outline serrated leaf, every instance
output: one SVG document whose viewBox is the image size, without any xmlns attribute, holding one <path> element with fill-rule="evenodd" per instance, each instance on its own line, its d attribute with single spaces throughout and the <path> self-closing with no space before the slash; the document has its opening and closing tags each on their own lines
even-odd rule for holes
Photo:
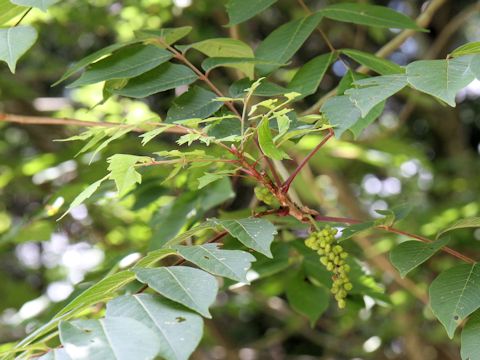
<svg viewBox="0 0 480 360">
<path fill-rule="evenodd" d="M 291 91 L 295 91 L 299 93 L 304 97 L 313 94 L 317 91 L 319 85 L 334 58 L 334 53 L 328 53 L 316 57 L 305 64 L 298 70 L 290 82 L 287 87 Z"/>
<path fill-rule="evenodd" d="M 61 220 L 64 217 L 74 208 L 80 205 L 87 199 L 92 196 L 104 181 L 108 179 L 108 174 L 107 176 L 91 184 L 76 197 L 69 206 L 67 210 L 57 221 Z"/>
<path fill-rule="evenodd" d="M 401 74 L 405 73 L 405 69 L 399 65 L 394 63 L 390 61 L 376 56 L 370 53 L 365 52 L 353 49 L 342 49 L 341 52 L 346 55 L 360 64 L 365 66 L 381 75 L 386 75 Z"/>
<path fill-rule="evenodd" d="M 211 219 L 212 223 L 219 225 L 229 232 L 229 234 L 237 239 L 246 246 L 259 252 L 270 258 L 273 257 L 270 248 L 277 231 L 274 225 L 265 219 L 253 218 L 247 218 L 245 219 L 224 220 L 218 219 Z"/>
<path fill-rule="evenodd" d="M 142 145 L 144 146 L 156 137 L 175 125 L 171 124 L 162 124 L 162 126 L 158 127 L 155 129 L 147 132 L 139 136 L 142 138 Z"/>
<path fill-rule="evenodd" d="M 463 264 L 454 267 L 441 273 L 432 283 L 429 290 L 430 296 L 430 304 L 434 314 L 444 326 L 450 338 L 453 338 L 456 329 L 463 320 L 469 315 L 480 308 L 480 268 L 479 264 Z"/>
<path fill-rule="evenodd" d="M 390 251 L 390 260 L 395 267 L 403 278 L 411 271 L 429 259 L 443 247 L 447 245 L 450 239 L 447 237 L 431 243 L 423 243 L 415 240 L 403 242 Z"/>
<path fill-rule="evenodd" d="M 196 265 L 202 269 L 215 275 L 226 277 L 233 280 L 245 283 L 249 283 L 245 275 L 250 268 L 252 262 L 256 261 L 254 256 L 244 251 L 236 250 L 224 250 L 219 248 L 218 244 L 204 244 L 206 245 L 186 246 L 176 246 L 175 248 L 182 257 L 188 261 Z"/>
<path fill-rule="evenodd" d="M 9 0 L 13 3 L 21 6 L 30 7 L 34 7 L 39 9 L 45 12 L 48 8 L 49 7 L 60 1 L 61 0 Z"/>
<path fill-rule="evenodd" d="M 153 94 L 172 89 L 182 85 L 188 85 L 197 80 L 197 75 L 187 67 L 183 65 L 164 63 L 156 68 L 139 76 L 129 80 L 126 86 L 121 89 L 113 91 L 113 93 L 124 96 L 135 98 L 143 98 Z"/>
<path fill-rule="evenodd" d="M 174 100 L 167 114 L 166 122 L 171 123 L 176 121 L 197 118 L 202 119 L 206 118 L 214 113 L 222 107 L 224 103 L 217 101 L 215 101 L 217 96 L 216 94 L 201 87 L 197 86 L 192 86 L 189 90 Z"/>
<path fill-rule="evenodd" d="M 138 294 L 131 296 L 122 296 L 108 303 L 106 314 L 107 318 L 121 316 L 134 319 L 146 326 L 158 335 L 160 348 L 158 356 L 167 360 L 187 360 L 197 346 L 202 337 L 203 329 L 203 321 L 200 316 L 168 300 L 148 294 Z"/>
<path fill-rule="evenodd" d="M 357 108 L 361 110 L 361 115 L 364 117 L 377 105 L 397 93 L 407 85 L 407 77 L 404 75 L 386 75 L 384 76 L 380 76 L 363 79 L 353 82 L 356 87 L 345 90 L 345 94 L 349 97 L 350 101 L 354 103 Z"/>
<path fill-rule="evenodd" d="M 91 156 L 91 160 L 90 160 L 89 164 L 93 161 L 98 153 L 104 149 L 107 148 L 110 143 L 120 138 L 133 130 L 135 127 L 134 125 L 123 128 L 119 128 L 115 129 L 116 128 L 106 130 L 103 134 L 99 136 L 98 139 L 102 139 L 105 137 L 109 137 L 99 145 L 95 150 Z M 87 145 L 82 148 L 80 152 L 85 152 Z M 93 138 L 92 140 L 95 141 L 98 138 Z"/>
<path fill-rule="evenodd" d="M 208 318 L 212 318 L 208 308 L 212 305 L 216 298 L 218 290 L 218 285 L 215 277 L 201 270 L 189 267 L 181 266 L 172 266 L 170 267 L 164 267 L 153 269 L 145 269 L 135 268 L 134 270 L 139 281 L 148 285 L 152 289 L 156 291 L 160 294 L 193 310 Z"/>
<path fill-rule="evenodd" d="M 215 173 L 205 173 L 205 174 L 198 178 L 198 189 L 201 189 L 208 185 L 225 177 L 234 173 L 235 173 L 235 170 L 222 170 L 224 171 L 219 171 Z"/>
<path fill-rule="evenodd" d="M 120 49 L 116 51 L 111 55 L 92 64 L 86 70 L 76 81 L 67 86 L 69 88 L 87 85 L 109 80 L 120 79 L 129 79 L 145 73 L 170 60 L 174 56 L 170 52 L 153 45 L 143 45 L 138 44 Z"/>
<path fill-rule="evenodd" d="M 452 107 L 456 107 L 455 98 L 457 92 L 471 83 L 475 77 L 470 68 L 471 57 L 458 58 L 445 60 L 421 60 L 410 63 L 406 68 L 406 72 L 409 84 L 413 87 L 418 90 L 436 97 L 445 102 Z"/>
<path fill-rule="evenodd" d="M 402 29 L 414 29 L 420 31 L 426 31 L 417 25 L 412 19 L 405 15 L 395 11 L 387 7 L 360 3 L 341 3 L 331 5 L 319 11 L 326 17 L 334 20 L 375 27 Z"/>
<path fill-rule="evenodd" d="M 452 52 L 449 55 L 451 58 L 458 57 L 467 55 L 480 54 L 480 42 L 476 41 L 478 42 L 473 42 L 465 44 L 457 48 Z"/>
<path fill-rule="evenodd" d="M 4 29 L 0 29 L 0 61 L 3 61 L 7 63 L 11 72 L 15 73 L 17 61 L 26 51 L 32 47 L 36 40 L 38 35 L 36 29 L 30 26 L 17 26 Z"/>
<path fill-rule="evenodd" d="M 330 293 L 325 287 L 316 286 L 309 282 L 304 273 L 300 272 L 287 283 L 286 292 L 287 299 L 290 305 L 294 310 L 308 318 L 312 327 L 313 327 L 319 318 L 327 309 L 329 305 Z"/>
<path fill-rule="evenodd" d="M 108 165 L 109 178 L 115 182 L 117 188 L 118 194 L 120 197 L 126 194 L 130 190 L 132 186 L 138 183 L 140 184 L 142 179 L 141 174 L 136 171 L 135 165 L 139 163 L 151 161 L 151 158 L 143 156 L 138 156 L 126 154 L 116 154 L 108 158 L 109 167 Z"/>
<path fill-rule="evenodd" d="M 296 20 L 291 21 L 281 26 L 268 35 L 256 49 L 256 58 L 266 60 L 273 61 L 279 63 L 287 63 L 303 44 L 323 18 L 321 12 Z M 279 66 L 259 65 L 256 67 L 260 74 L 266 74 L 275 70 Z"/>
<path fill-rule="evenodd" d="M 175 43 L 186 36 L 194 29 L 190 26 L 182 26 L 184 27 L 170 28 L 162 28 L 158 30 L 146 29 L 135 32 L 135 34 L 139 39 L 146 40 L 156 40 L 152 42 L 157 46 L 164 47 L 164 44 L 170 45 Z M 156 41 L 161 39 L 161 42 Z"/>
<path fill-rule="evenodd" d="M 183 53 L 192 48 L 195 49 L 212 58 L 224 57 L 237 58 L 254 58 L 254 54 L 253 51 L 249 45 L 237 39 L 225 38 L 213 38 L 181 47 Z M 254 77 L 254 64 L 237 64 L 235 67 L 239 69 L 243 72 L 250 78 Z"/>
<path fill-rule="evenodd" d="M 123 317 L 109 317 L 99 320 L 78 320 L 70 322 L 61 322 L 59 328 L 61 341 L 64 348 L 68 355 L 74 360 L 119 360 L 142 359 L 152 359 L 156 357 L 160 349 L 159 339 L 158 335 L 140 322 L 131 318 Z"/>
<path fill-rule="evenodd" d="M 383 111 L 384 103 L 377 104 L 366 116 L 362 118 L 361 112 L 350 100 L 347 95 L 342 95 L 331 98 L 325 102 L 321 109 L 322 113 L 326 116 L 329 122 L 333 127 L 336 137 L 340 137 L 346 130 L 351 129 L 356 137 L 362 130 L 376 119 Z"/>
<path fill-rule="evenodd" d="M 472 218 L 460 219 L 445 229 L 444 229 L 437 234 L 437 239 L 441 236 L 447 232 L 457 229 L 466 228 L 473 228 L 480 227 L 480 217 L 474 217 Z"/>
<path fill-rule="evenodd" d="M 462 331 L 461 338 L 461 354 L 462 360 L 480 360 L 480 351 L 479 353 L 480 345 L 480 310 L 471 315 L 468 321 Z"/>
<path fill-rule="evenodd" d="M 278 0 L 230 0 L 226 6 L 227 11 L 229 18 L 229 22 L 228 26 L 232 26 L 243 22 L 251 18 L 273 5 Z"/>
<path fill-rule="evenodd" d="M 270 128 L 270 124 L 267 118 L 263 118 L 258 127 L 258 140 L 261 148 L 265 155 L 273 159 L 277 160 L 288 159 L 290 158 L 287 153 L 280 149 L 275 146 L 271 132 Z"/>
</svg>

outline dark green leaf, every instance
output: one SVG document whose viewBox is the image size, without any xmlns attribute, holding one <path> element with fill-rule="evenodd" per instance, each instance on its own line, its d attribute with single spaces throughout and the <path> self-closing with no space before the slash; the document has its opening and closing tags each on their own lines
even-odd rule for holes
<svg viewBox="0 0 480 360">
<path fill-rule="evenodd" d="M 229 18 L 229 22 L 228 26 L 232 26 L 243 22 L 251 18 L 273 5 L 277 0 L 230 0 L 226 6 Z"/>
<path fill-rule="evenodd" d="M 171 89 L 183 85 L 187 85 L 197 80 L 197 75 L 186 66 L 168 63 L 165 63 L 154 69 L 135 78 L 129 80 L 128 84 L 121 89 L 113 91 L 116 94 L 136 98 L 143 98 L 156 93 Z"/>
<path fill-rule="evenodd" d="M 215 101 L 217 95 L 198 86 L 193 86 L 186 92 L 179 97 L 175 99 L 167 114 L 166 122 L 171 123 L 180 120 L 192 119 L 197 118 L 202 119 L 206 118 L 214 113 L 222 107 L 223 103 L 219 101 Z"/>
<path fill-rule="evenodd" d="M 138 38 L 144 40 L 153 40 L 153 44 L 158 45 L 156 46 L 164 47 L 164 44 L 170 45 L 175 43 L 189 34 L 192 30 L 192 26 L 182 26 L 184 27 L 170 28 L 162 28 L 158 30 L 144 29 L 146 30 L 140 30 L 135 33 Z"/>
<path fill-rule="evenodd" d="M 457 229 L 468 228 L 475 228 L 480 227 L 480 217 L 474 217 L 472 218 L 460 219 L 453 224 L 439 232 L 437 235 L 437 239 L 442 235 L 446 233 L 447 232 Z"/>
<path fill-rule="evenodd" d="M 386 75 L 401 74 L 405 73 L 405 69 L 402 67 L 392 62 L 369 53 L 357 50 L 351 49 L 342 49 L 341 52 L 346 55 L 360 64 L 365 66 L 381 75 Z"/>
<path fill-rule="evenodd" d="M 304 97 L 315 93 L 331 63 L 334 58 L 334 53 L 329 53 L 315 57 L 300 68 L 288 85 L 288 90 L 300 93 Z"/>
<path fill-rule="evenodd" d="M 215 277 L 201 270 L 189 267 L 181 266 L 173 266 L 171 267 L 164 267 L 153 269 L 145 269 L 135 268 L 134 270 L 139 281 L 148 285 L 152 289 L 156 291 L 160 294 L 193 310 L 208 318 L 212 318 L 208 308 L 212 305 L 216 298 L 218 290 L 218 285 Z"/>
<path fill-rule="evenodd" d="M 462 331 L 461 338 L 461 354 L 462 360 L 480 360 L 480 335 L 480 310 L 471 315 L 467 323 Z"/>
<path fill-rule="evenodd" d="M 450 239 L 447 237 L 432 243 L 423 243 L 415 240 L 403 242 L 390 251 L 390 260 L 400 273 L 403 278 L 411 271 L 426 261 L 442 248 L 447 245 Z"/>
<path fill-rule="evenodd" d="M 376 27 L 403 29 L 413 29 L 421 31 L 425 31 L 415 23 L 412 19 L 405 15 L 395 11 L 387 7 L 360 3 L 341 3 L 331 5 L 321 10 L 321 12 L 324 16 L 334 20 Z"/>
</svg>

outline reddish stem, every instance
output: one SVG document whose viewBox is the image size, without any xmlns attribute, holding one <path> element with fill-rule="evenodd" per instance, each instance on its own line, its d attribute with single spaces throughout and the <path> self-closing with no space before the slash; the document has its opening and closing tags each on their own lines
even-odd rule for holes
<svg viewBox="0 0 480 360">
<path fill-rule="evenodd" d="M 325 145 L 334 135 L 334 133 L 332 129 L 328 129 L 329 133 L 301 162 L 294 171 L 284 183 L 281 188 L 283 193 L 287 193 L 289 189 L 292 182 L 302 169 L 321 147 Z"/>
</svg>

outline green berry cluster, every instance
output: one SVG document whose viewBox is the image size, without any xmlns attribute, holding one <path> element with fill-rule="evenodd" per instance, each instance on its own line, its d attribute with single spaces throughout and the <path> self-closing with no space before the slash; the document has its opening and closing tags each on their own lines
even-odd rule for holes
<svg viewBox="0 0 480 360">
<path fill-rule="evenodd" d="M 272 207 L 278 207 L 279 205 L 278 201 L 272 193 L 265 187 L 258 186 L 254 188 L 255 196 L 256 194 L 257 199 Z"/>
<path fill-rule="evenodd" d="M 335 244 L 335 236 L 338 230 L 327 226 L 325 228 L 317 232 L 312 233 L 305 241 L 305 245 L 315 251 L 320 255 L 320 262 L 325 266 L 327 270 L 333 273 L 333 283 L 331 291 L 337 301 L 339 308 L 343 309 L 346 305 L 345 299 L 347 295 L 348 291 L 352 290 L 352 284 L 349 279 L 350 266 L 345 261 L 348 255 L 341 245 Z"/>
</svg>

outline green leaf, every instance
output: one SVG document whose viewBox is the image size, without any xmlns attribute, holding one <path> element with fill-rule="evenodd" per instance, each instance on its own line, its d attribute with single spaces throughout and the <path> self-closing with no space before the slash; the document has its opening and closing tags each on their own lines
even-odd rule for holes
<svg viewBox="0 0 480 360">
<path fill-rule="evenodd" d="M 137 164 L 151 161 L 151 158 L 143 156 L 138 156 L 126 154 L 116 154 L 108 158 L 109 168 L 108 166 L 109 178 L 115 182 L 117 188 L 118 194 L 120 197 L 126 194 L 136 183 L 140 184 L 142 179 L 141 174 L 136 171 L 135 166 Z"/>
<path fill-rule="evenodd" d="M 256 48 L 256 58 L 265 60 L 274 61 L 278 63 L 287 63 L 290 59 L 298 50 L 314 30 L 316 26 L 318 26 L 322 18 L 322 14 L 318 13 L 296 20 L 291 21 L 276 29 L 264 39 L 262 43 Z M 279 66 L 259 65 L 256 67 L 261 75 L 267 74 L 275 70 Z"/>
<path fill-rule="evenodd" d="M 120 43 L 114 44 L 101 49 L 87 56 L 76 63 L 70 67 L 60 79 L 51 86 L 55 86 L 67 79 L 77 72 L 81 70 L 92 63 L 112 53 L 117 50 L 132 44 L 136 43 L 140 40 L 128 41 L 130 42 Z"/>
<path fill-rule="evenodd" d="M 192 86 L 190 89 L 179 97 L 175 99 L 167 114 L 166 122 L 171 123 L 180 120 L 192 119 L 196 118 L 203 119 L 208 117 L 214 113 L 222 107 L 223 103 L 215 100 L 217 96 L 215 93 L 208 91 L 201 87 L 197 86 Z"/>
<path fill-rule="evenodd" d="M 21 6 L 30 7 L 34 7 L 39 9 L 45 12 L 48 8 L 49 7 L 60 1 L 61 0 L 9 0 L 13 3 Z"/>
<path fill-rule="evenodd" d="M 218 67 L 228 67 L 235 68 L 243 72 L 250 78 L 254 78 L 253 69 L 254 65 L 267 65 L 274 66 L 278 67 L 284 65 L 276 62 L 254 58 L 236 57 L 212 57 L 207 59 L 202 62 L 202 67 L 205 72 L 209 72 L 214 69 Z M 252 66 L 247 66 L 250 64 Z"/>
<path fill-rule="evenodd" d="M 379 76 L 360 80 L 353 83 L 356 87 L 346 90 L 344 94 L 349 97 L 350 101 L 354 103 L 357 108 L 361 110 L 361 115 L 365 117 L 375 106 L 384 101 L 404 88 L 407 84 L 407 77 L 404 75 L 387 75 L 383 76 Z"/>
<path fill-rule="evenodd" d="M 458 91 L 462 89 L 473 81 L 475 77 L 470 68 L 470 57 L 459 58 L 444 60 L 423 60 L 410 63 L 406 68 L 407 75 L 409 84 L 413 87 L 418 90 L 436 97 L 447 103 L 447 104 L 455 108 L 455 97 Z"/>
<path fill-rule="evenodd" d="M 8 65 L 12 73 L 15 73 L 17 61 L 27 50 L 33 46 L 38 36 L 36 30 L 30 26 L 17 26 L 5 29 L 0 29 L 0 61 L 5 61 Z"/>
<path fill-rule="evenodd" d="M 480 283 L 480 266 L 477 264 L 463 264 L 454 267 L 441 273 L 432 283 L 430 287 L 430 304 L 434 314 L 444 326 L 450 338 L 453 338 L 455 330 L 464 319 L 480 307 L 480 288 L 478 284 Z"/>
<path fill-rule="evenodd" d="M 219 171 L 215 173 L 206 173 L 200 177 L 198 179 L 198 189 L 201 189 L 208 185 L 225 177 L 226 176 L 231 175 L 236 172 L 234 171 L 236 170 L 222 170 L 224 171 Z"/>
<path fill-rule="evenodd" d="M 203 329 L 203 320 L 199 315 L 195 314 L 168 300 L 148 294 L 138 294 L 131 296 L 122 296 L 108 303 L 106 314 L 106 318 L 121 316 L 133 319 L 141 323 L 157 334 L 160 348 L 158 356 L 167 360 L 187 360 L 197 346 L 202 337 Z"/>
<path fill-rule="evenodd" d="M 228 38 L 213 38 L 188 45 L 180 48 L 185 52 L 190 49 L 193 48 L 201 52 L 209 57 L 218 57 L 225 58 L 223 57 L 238 58 L 254 58 L 254 53 L 250 46 L 240 40 Z M 250 78 L 254 77 L 254 64 L 237 64 L 235 67 L 242 71 Z"/>
<path fill-rule="evenodd" d="M 243 22 L 251 18 L 273 5 L 278 0 L 230 0 L 226 6 L 229 18 L 229 22 L 228 26 L 232 26 Z"/>
<path fill-rule="evenodd" d="M 480 217 L 475 217 L 471 218 L 461 219 L 456 222 L 450 226 L 448 228 L 444 229 L 437 234 L 437 239 L 441 236 L 447 232 L 457 229 L 466 228 L 475 228 L 480 227 Z"/>
<path fill-rule="evenodd" d="M 139 359 L 152 359 L 156 357 L 160 349 L 159 336 L 139 321 L 125 317 L 109 317 L 99 320 L 79 320 L 71 322 L 61 322 L 59 328 L 61 342 L 68 355 L 77 360 L 116 360 Z"/>
<path fill-rule="evenodd" d="M 347 227 L 342 230 L 341 237 L 336 241 L 340 242 L 346 240 L 350 238 L 356 234 L 373 228 L 375 225 L 374 221 L 368 221 L 370 222 L 366 222 L 352 225 Z"/>
<path fill-rule="evenodd" d="M 462 331 L 461 338 L 461 354 L 462 360 L 480 360 L 480 351 L 479 353 L 480 345 L 480 310 L 471 315 L 468 321 Z"/>
<path fill-rule="evenodd" d="M 357 3 L 342 3 L 331 5 L 319 11 L 326 17 L 334 20 L 375 27 L 402 29 L 412 29 L 420 31 L 426 31 L 415 23 L 412 19 L 405 15 L 395 11 L 387 7 Z"/>
<path fill-rule="evenodd" d="M 403 242 L 390 251 L 390 260 L 395 267 L 399 271 L 401 276 L 404 277 L 411 271 L 426 261 L 442 248 L 447 245 L 450 239 L 447 237 L 431 243 L 423 243 L 415 240 Z"/>
<path fill-rule="evenodd" d="M 252 262 L 256 261 L 254 256 L 244 251 L 236 250 L 223 250 L 219 248 L 218 244 L 204 244 L 206 245 L 188 246 L 176 246 L 175 248 L 182 257 L 188 261 L 196 265 L 202 269 L 211 273 L 237 281 L 245 283 L 249 283 L 246 277 L 246 273 L 250 268 Z"/>
<path fill-rule="evenodd" d="M 67 86 L 68 88 L 77 87 L 109 80 L 118 79 L 127 79 L 136 77 L 170 60 L 173 56 L 170 52 L 153 45 L 143 45 L 138 44 L 123 48 L 115 52 L 111 55 L 89 66 L 79 79 Z"/>
<path fill-rule="evenodd" d="M 327 118 L 329 122 L 334 128 L 335 136 L 340 137 L 347 129 L 352 129 L 352 132 L 357 136 L 361 131 L 378 117 L 383 111 L 384 103 L 377 104 L 363 119 L 361 116 L 361 111 L 349 100 L 348 96 L 343 95 L 331 98 L 325 102 L 321 109 L 321 110 Z"/>
<path fill-rule="evenodd" d="M 183 38 L 189 34 L 192 30 L 192 26 L 182 26 L 184 27 L 170 28 L 162 28 L 158 30 L 145 29 L 135 32 L 135 34 L 139 39 L 146 40 L 155 40 L 151 42 L 163 48 L 166 46 L 164 44 L 170 45 L 175 43 Z"/>
<path fill-rule="evenodd" d="M 201 270 L 189 267 L 181 266 L 173 266 L 171 267 L 164 267 L 153 269 L 134 269 L 138 280 L 143 283 L 147 284 L 152 289 L 156 291 L 160 294 L 193 310 L 208 318 L 212 318 L 208 308 L 212 305 L 216 298 L 218 290 L 218 285 L 215 277 Z"/>
<path fill-rule="evenodd" d="M 175 125 L 167 124 L 162 124 L 161 126 L 156 128 L 156 129 L 149 131 L 139 136 L 142 138 L 142 145 L 144 146 L 156 137 L 158 136 L 170 128 L 174 126 Z"/>
<path fill-rule="evenodd" d="M 107 176 L 91 184 L 76 197 L 69 206 L 67 210 L 57 221 L 61 220 L 64 217 L 74 208 L 80 205 L 87 199 L 95 193 L 95 192 L 105 180 L 107 180 L 109 176 L 107 174 Z"/>
<path fill-rule="evenodd" d="M 167 63 L 165 63 L 154 69 L 130 80 L 126 86 L 121 89 L 112 92 L 116 94 L 134 98 L 143 98 L 156 93 L 175 88 L 182 85 L 188 85 L 197 80 L 197 75 L 187 67 L 182 65 Z"/>
<path fill-rule="evenodd" d="M 270 248 L 277 231 L 274 225 L 265 219 L 253 218 L 246 218 L 244 219 L 223 220 L 217 219 L 211 219 L 212 223 L 219 225 L 229 232 L 230 235 L 237 239 L 246 246 L 259 252 L 270 258 L 273 257 Z"/>
<path fill-rule="evenodd" d="M 339 51 L 346 55 L 360 64 L 365 66 L 381 75 L 386 75 L 401 74 L 405 73 L 405 69 L 399 65 L 385 59 L 376 56 L 370 53 L 352 49 L 343 49 Z"/>
<path fill-rule="evenodd" d="M 0 25 L 2 25 L 6 23 L 27 10 L 23 7 L 18 6 L 13 4 L 8 0 L 0 0 Z"/>
<path fill-rule="evenodd" d="M 159 249 L 150 252 L 144 257 L 138 261 L 135 265 L 135 267 L 143 268 L 152 267 L 159 261 L 169 256 L 170 255 L 176 254 L 176 252 L 172 249 Z"/>
<path fill-rule="evenodd" d="M 480 42 L 472 42 L 463 45 L 457 48 L 452 52 L 449 55 L 449 57 L 453 58 L 468 55 L 476 54 L 480 54 Z"/>
<path fill-rule="evenodd" d="M 58 318 L 68 313 L 74 314 L 100 302 L 105 302 L 113 297 L 114 293 L 129 283 L 135 280 L 135 275 L 130 271 L 126 270 L 107 276 L 84 291 L 57 313 L 54 318 Z"/>
<path fill-rule="evenodd" d="M 267 118 L 263 118 L 258 127 L 258 138 L 260 146 L 265 155 L 273 159 L 277 160 L 288 159 L 290 158 L 287 153 L 280 149 L 275 146 L 271 132 L 270 128 L 270 124 Z"/>
<path fill-rule="evenodd" d="M 316 57 L 305 64 L 298 70 L 293 78 L 288 85 L 288 90 L 300 93 L 304 97 L 315 93 L 317 90 L 325 74 L 334 58 L 334 53 L 328 53 Z"/>
<path fill-rule="evenodd" d="M 303 272 L 300 272 L 289 281 L 286 287 L 286 295 L 289 303 L 292 308 L 299 313 L 307 317 L 310 321 L 311 326 L 313 327 L 322 314 L 326 311 L 329 305 L 330 295 L 329 291 L 323 287 L 319 287 L 314 285 L 308 280 Z"/>
<path fill-rule="evenodd" d="M 41 360 L 71 360 L 72 358 L 68 356 L 67 352 L 62 348 L 58 348 L 60 349 L 54 349 L 50 351 L 46 354 L 36 359 Z"/>
</svg>

